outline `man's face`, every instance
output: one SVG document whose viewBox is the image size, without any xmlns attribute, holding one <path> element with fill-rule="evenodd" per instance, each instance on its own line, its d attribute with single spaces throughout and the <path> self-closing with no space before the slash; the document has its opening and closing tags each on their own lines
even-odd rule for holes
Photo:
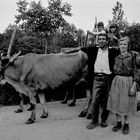
<svg viewBox="0 0 140 140">
<path fill-rule="evenodd" d="M 103 49 L 105 47 L 106 47 L 107 42 L 106 38 L 107 37 L 103 35 L 104 36 L 100 35 L 102 36 L 99 36 L 98 41 L 99 47 Z"/>
</svg>

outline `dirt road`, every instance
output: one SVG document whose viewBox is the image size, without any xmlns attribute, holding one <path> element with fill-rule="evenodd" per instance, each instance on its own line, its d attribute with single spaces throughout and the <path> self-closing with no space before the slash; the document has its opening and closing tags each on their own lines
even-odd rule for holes
<svg viewBox="0 0 140 140">
<path fill-rule="evenodd" d="M 38 104 L 37 109 L 37 119 L 36 123 L 30 125 L 26 125 L 25 122 L 28 118 L 30 116 L 30 112 L 26 111 L 26 108 L 23 113 L 17 114 L 13 111 L 17 109 L 17 106 L 13 106 L 3 107 L 0 108 L 0 140 L 140 140 L 140 112 L 138 112 L 136 116 L 132 118 L 131 119 L 130 126 L 131 130 L 130 134 L 129 134 L 125 136 L 120 132 L 122 131 L 116 132 L 116 133 L 111 130 L 113 125 L 115 124 L 115 120 L 114 115 L 111 114 L 108 119 L 109 125 L 107 128 L 101 128 L 100 126 L 93 130 L 87 130 L 86 128 L 87 124 L 91 121 L 84 118 L 79 118 L 78 115 L 80 112 L 84 104 L 84 99 L 80 99 L 75 107 L 70 107 L 66 105 L 60 104 L 60 102 L 55 102 L 47 103 L 48 108 L 49 112 L 49 115 L 47 119 L 41 119 L 40 116 L 42 112 L 40 104 Z"/>
</svg>

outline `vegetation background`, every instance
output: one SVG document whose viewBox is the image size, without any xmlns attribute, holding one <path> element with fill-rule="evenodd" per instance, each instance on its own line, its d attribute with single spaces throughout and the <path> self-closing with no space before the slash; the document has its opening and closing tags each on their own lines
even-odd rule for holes
<svg viewBox="0 0 140 140">
<path fill-rule="evenodd" d="M 80 46 L 84 46 L 86 41 L 86 33 L 81 29 L 77 29 L 74 24 L 69 24 L 65 19 L 66 16 L 72 16 L 71 11 L 72 7 L 69 3 L 65 3 L 61 0 L 48 0 L 48 7 L 43 7 L 41 1 L 37 2 L 33 1 L 29 3 L 25 0 L 19 0 L 17 3 L 17 7 L 18 13 L 15 17 L 15 25 L 9 24 L 4 32 L 0 34 L 0 50 L 2 50 L 6 53 L 14 30 L 16 27 L 16 32 L 13 45 L 12 47 L 12 51 L 10 55 L 12 55 L 20 50 L 22 51 L 21 55 L 31 52 L 38 53 L 38 54 L 45 53 L 59 53 L 62 48 L 72 48 Z M 130 37 L 131 45 L 131 49 L 140 52 L 140 23 L 130 23 L 125 16 L 125 12 L 123 10 L 123 6 L 118 0 L 112 9 L 112 19 L 108 19 L 108 24 L 106 28 L 107 30 L 111 22 L 117 22 L 119 27 L 120 32 L 122 36 L 126 35 Z M 10 85 L 6 84 L 6 85 L 0 87 L 0 104 L 5 105 L 18 104 L 19 100 L 18 93 Z M 50 98 L 47 100 L 55 100 L 62 99 L 65 94 L 65 90 L 54 91 L 54 92 L 50 94 Z M 88 45 L 93 43 L 94 38 L 90 38 L 87 43 Z M 77 94 L 77 98 L 83 97 L 86 95 L 83 93 L 78 96 Z M 98 27 L 96 21 L 93 28 Z M 59 95 L 61 91 L 61 96 Z"/>
</svg>

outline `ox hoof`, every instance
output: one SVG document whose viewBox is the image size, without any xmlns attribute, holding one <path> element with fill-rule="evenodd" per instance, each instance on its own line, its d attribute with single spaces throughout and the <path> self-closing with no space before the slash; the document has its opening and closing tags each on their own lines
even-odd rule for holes
<svg viewBox="0 0 140 140">
<path fill-rule="evenodd" d="M 31 111 L 32 111 L 32 108 L 30 107 L 26 110 Z"/>
<path fill-rule="evenodd" d="M 75 102 L 72 102 L 68 105 L 71 106 L 75 106 L 76 105 Z"/>
<path fill-rule="evenodd" d="M 77 116 L 82 117 L 86 117 L 87 113 L 86 111 L 83 111 Z"/>
<path fill-rule="evenodd" d="M 65 100 L 60 103 L 62 104 L 67 104 L 67 100 L 66 102 Z"/>
<path fill-rule="evenodd" d="M 87 118 L 86 116 L 87 119 L 92 119 L 92 114 L 91 113 L 87 114 Z"/>
<path fill-rule="evenodd" d="M 35 122 L 35 119 L 33 119 L 29 118 L 25 123 L 26 124 L 31 124 Z"/>
<path fill-rule="evenodd" d="M 46 114 L 43 114 L 39 117 L 43 119 L 48 117 L 48 113 L 44 113 Z"/>
<path fill-rule="evenodd" d="M 15 110 L 15 113 L 19 113 L 23 112 L 23 109 L 19 109 Z"/>
</svg>

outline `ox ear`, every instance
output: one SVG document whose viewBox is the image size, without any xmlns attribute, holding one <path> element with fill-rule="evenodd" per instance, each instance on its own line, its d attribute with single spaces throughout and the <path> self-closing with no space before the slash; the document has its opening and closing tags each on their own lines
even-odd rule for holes
<svg viewBox="0 0 140 140">
<path fill-rule="evenodd" d="M 21 51 L 17 52 L 19 53 L 13 55 L 10 59 L 9 62 L 11 63 L 20 55 Z"/>
<path fill-rule="evenodd" d="M 0 61 L 4 55 L 4 51 L 2 49 L 0 52 Z"/>
<path fill-rule="evenodd" d="M 8 64 L 9 62 L 9 58 L 5 58 L 7 57 L 4 58 L 4 57 L 1 59 L 1 63 L 3 67 L 4 66 Z"/>
</svg>

